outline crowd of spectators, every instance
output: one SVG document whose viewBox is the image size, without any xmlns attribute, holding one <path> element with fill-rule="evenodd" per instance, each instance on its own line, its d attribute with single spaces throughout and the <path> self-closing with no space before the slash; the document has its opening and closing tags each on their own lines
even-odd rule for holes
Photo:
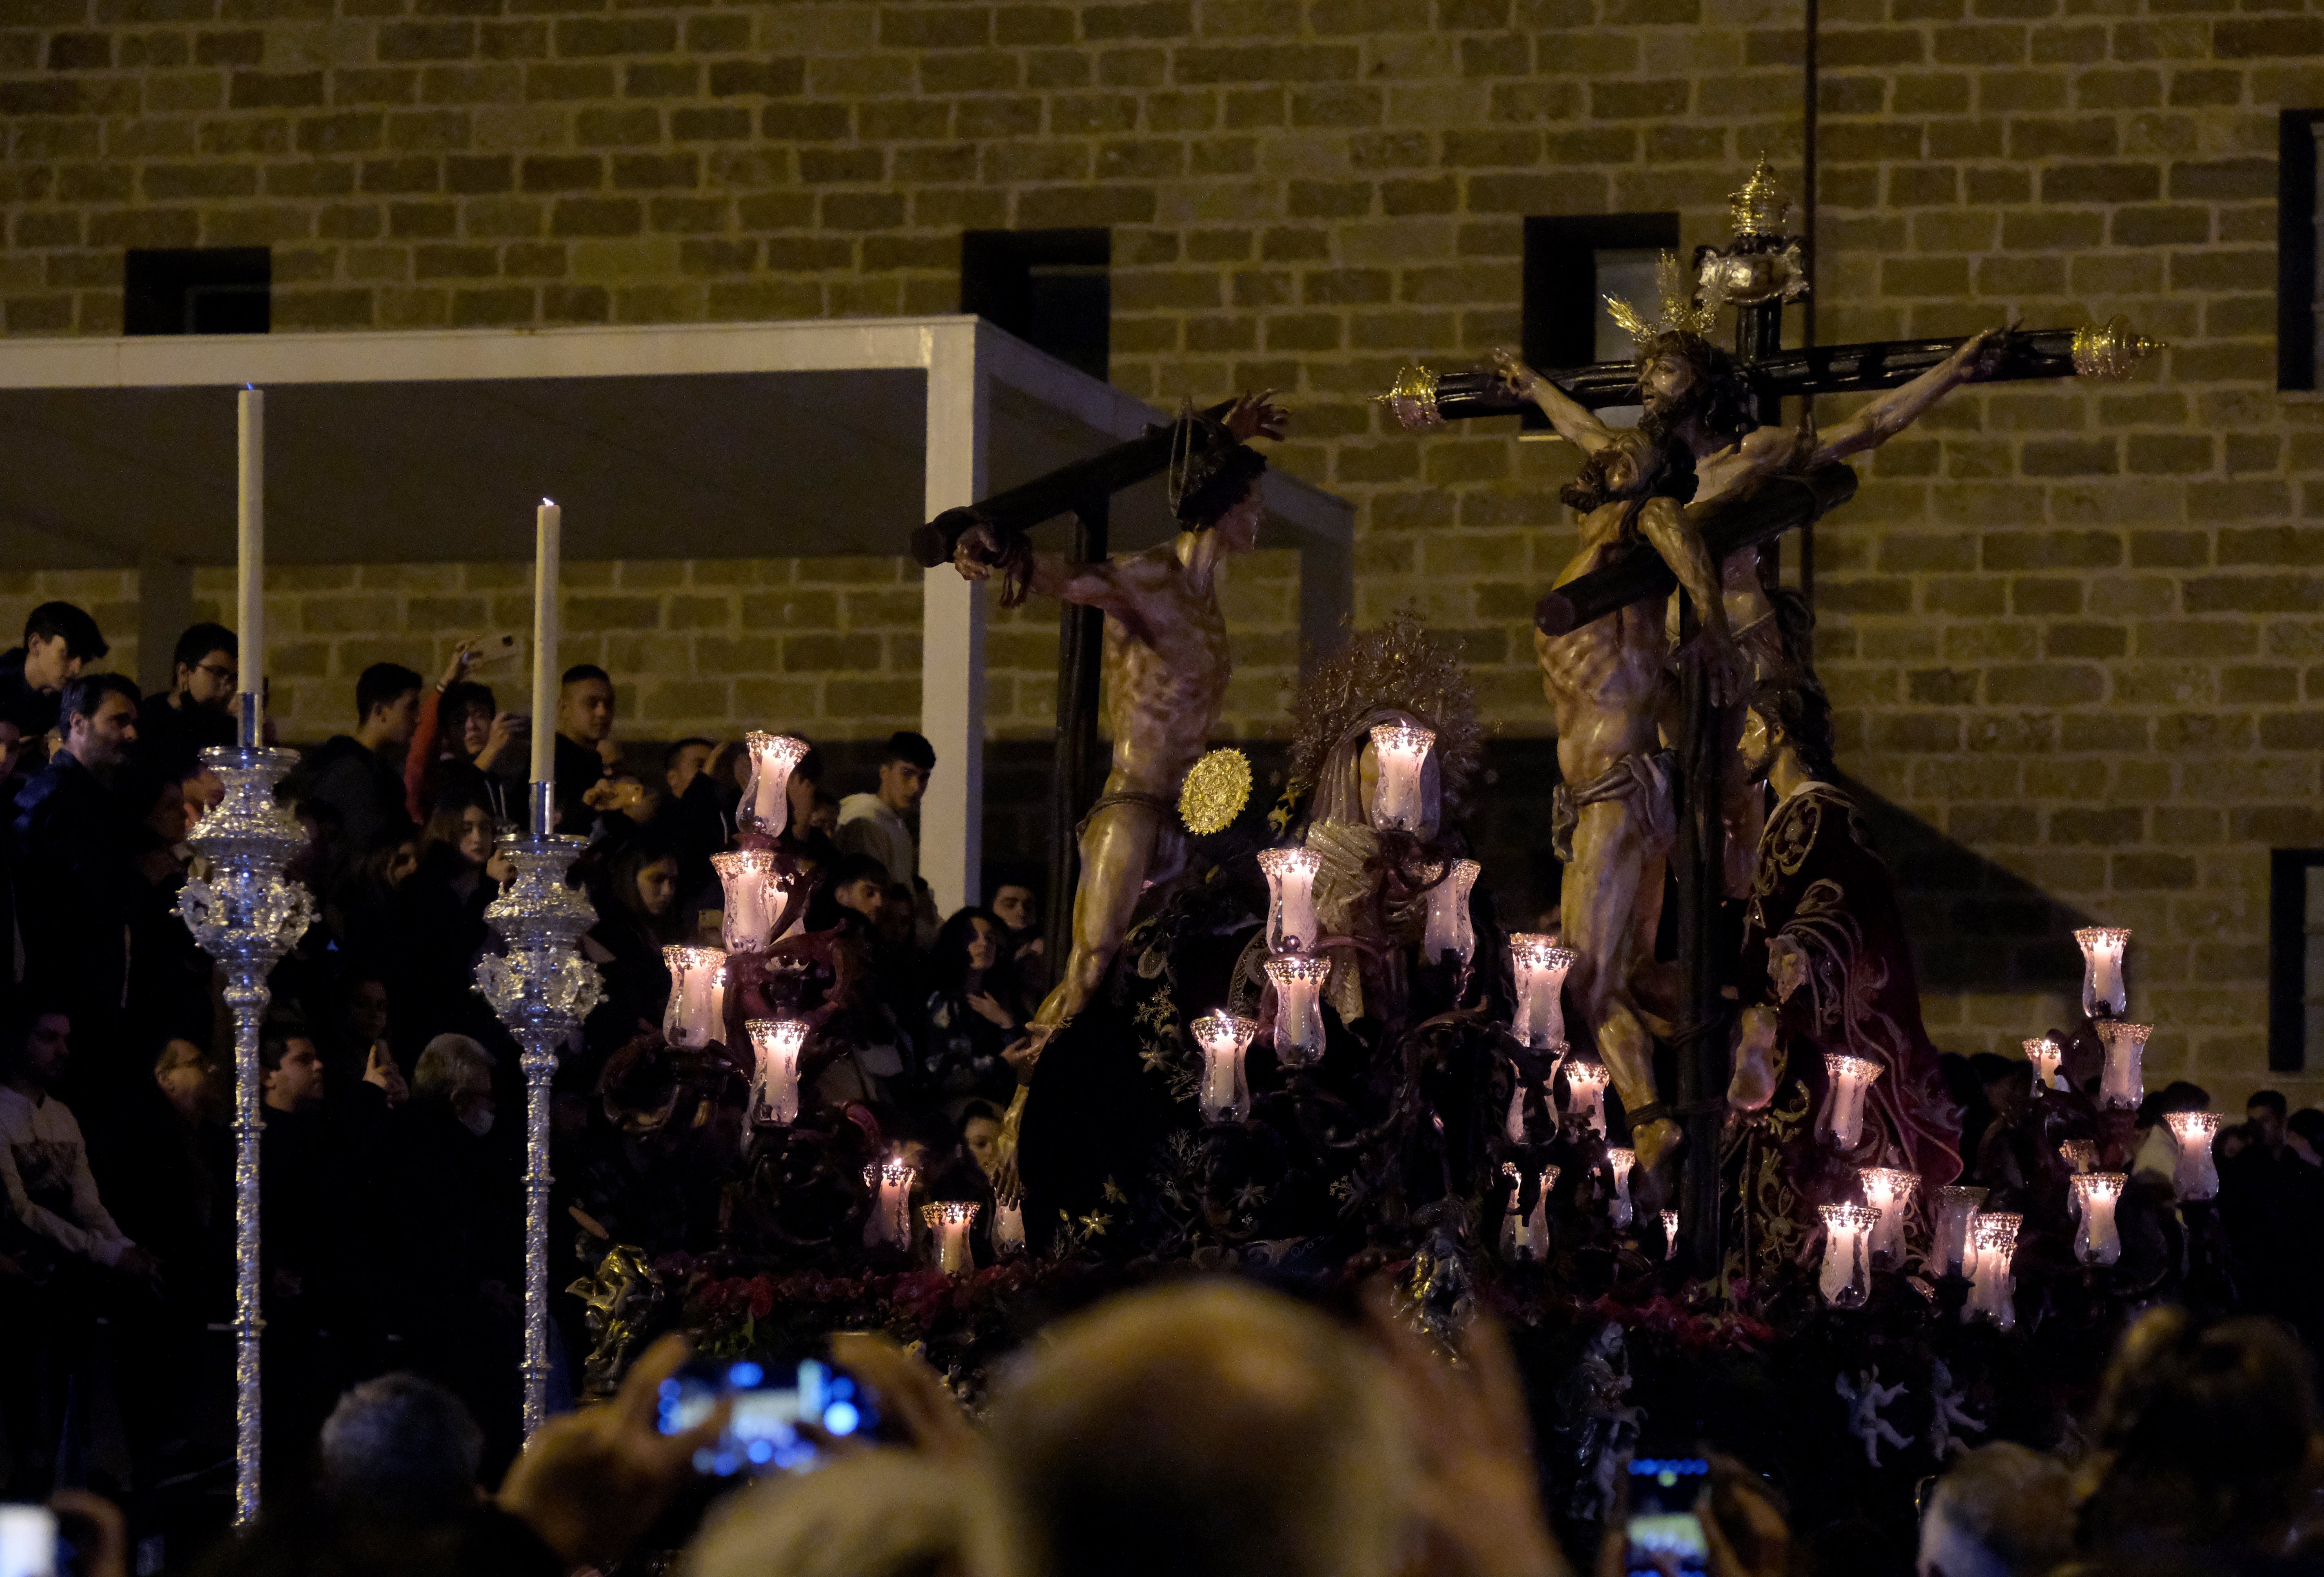
<svg viewBox="0 0 2324 1577">
<path fill-rule="evenodd" d="M 356 679 L 346 732 L 308 752 L 281 793 L 309 838 L 292 874 L 313 890 L 318 920 L 278 970 L 260 1050 L 267 1459 L 283 1508 L 220 1557 L 222 1571 L 556 1571 L 614 1558 L 690 1476 L 691 1442 L 653 1433 L 652 1389 L 679 1357 L 667 1345 L 640 1360 L 616 1403 L 562 1417 L 517 1457 L 523 1124 L 514 1048 L 469 983 L 507 868 L 494 840 L 523 824 L 530 718 L 502 707 L 463 648 L 435 679 L 383 662 Z M 0 1499 L 34 1499 L 80 1484 L 143 1499 L 189 1484 L 217 1502 L 231 1473 L 234 1196 L 229 1026 L 213 970 L 177 916 L 178 893 L 200 863 L 188 835 L 223 788 L 198 752 L 235 739 L 235 636 L 208 622 L 185 632 L 162 694 L 98 669 L 106 642 L 87 612 L 48 604 L 0 662 L 0 776 L 11 802 L 0 890 L 6 979 L 0 1033 Z M 690 1571 L 853 1573 L 1384 1572 L 1395 1566 L 1523 1577 L 1567 1570 L 1542 1520 L 1520 1396 L 1490 1332 L 1451 1370 L 1387 1319 L 1338 1320 L 1249 1287 L 1213 1285 L 1138 1295 L 1062 1326 L 1001 1389 L 988 1429 L 971 1428 L 935 1378 L 877 1342 L 851 1342 L 844 1355 L 917 1421 L 917 1452 L 877 1451 L 797 1482 L 739 1494 L 695 1545 Z M 2281 1324 L 2253 1319 L 2212 1327 L 2160 1310 L 2133 1326 L 2072 1463 L 1997 1444 L 1969 1457 L 1937 1487 L 1923 1521 L 1923 1572 L 1972 1577 L 2060 1571 L 2272 1570 L 2301 1548 L 2319 1450 L 2307 1357 Z M 943 1166 L 984 1171 L 1017 1076 L 1008 1056 L 1048 983 L 1038 889 L 1001 872 L 991 904 L 941 916 L 918 871 L 915 813 L 937 761 L 925 738 L 899 733 L 844 798 L 811 748 L 789 780 L 796 848 L 822 872 L 807 921 L 867 960 L 868 991 L 827 1027 L 811 1099 L 867 1108 Z M 584 945 L 606 987 L 563 1076 L 591 1091 L 610 1057 L 661 1023 L 670 944 L 715 940 L 723 896 L 710 860 L 731 842 L 749 762 L 740 742 L 687 737 L 644 754 L 621 738 L 614 681 L 586 664 L 565 673 L 555 728 L 556 829 L 590 840 L 577 868 L 599 918 Z M 2315 1335 L 2324 1296 L 2324 1116 L 2262 1090 L 2222 1140 L 2221 1223 L 2257 1277 L 2243 1300 Z M 1736 1441 L 1706 1524 L 1717 1577 L 1774 1577 L 1794 1567 L 1781 1501 Z M 1968 1058 L 1951 1070 L 1978 1139 L 2024 1097 L 2024 1065 Z M 2142 1127 L 2210 1097 L 2176 1084 L 2152 1097 Z"/>
<path fill-rule="evenodd" d="M 201 865 L 188 835 L 224 788 L 199 752 L 235 742 L 239 655 L 232 631 L 198 623 L 177 644 L 172 687 L 152 696 L 101 665 L 107 644 L 87 612 L 53 603 L 33 612 L 21 649 L 0 658 L 0 772 L 10 804 L 0 876 L 0 1320 L 28 1360 L 0 1366 L 0 1499 L 40 1499 L 54 1484 L 97 1483 L 124 1494 L 231 1473 L 235 1204 L 230 1023 L 213 968 L 178 915 L 179 891 Z M 522 1231 L 523 1091 L 513 1046 L 470 983 L 489 933 L 484 912 L 512 874 L 495 840 L 524 825 L 530 719 L 502 706 L 464 646 L 433 680 L 392 662 L 365 669 L 348 699 L 349 729 L 305 752 L 280 792 L 309 841 L 290 872 L 311 890 L 318 920 L 277 970 L 261 1048 L 264 1381 L 268 1461 L 298 1470 L 341 1391 L 374 1374 L 410 1370 L 449 1388 L 481 1423 L 483 1462 L 495 1473 L 515 1451 Z M 1003 880 L 997 893 L 1014 922 L 976 907 L 940 920 L 918 870 L 913 821 L 936 759 L 924 738 L 901 733 L 886 744 L 864 792 L 836 798 L 812 749 L 791 779 L 798 850 L 824 871 L 812 924 L 837 930 L 875 960 L 879 988 L 869 1007 L 838 1027 L 825 1093 L 912 1111 L 918 1137 L 974 1164 L 964 1125 L 986 1139 L 1015 1080 L 1002 1056 L 1044 987 L 1038 904 L 1028 883 Z M 710 857 L 729 845 L 748 760 L 740 744 L 692 737 L 646 752 L 622 740 L 613 679 L 586 664 L 565 673 L 555 726 L 556 829 L 591 840 L 577 867 L 600 919 L 583 945 L 607 987 L 560 1081 L 586 1092 L 607 1055 L 659 1025 L 669 987 L 665 945 L 715 939 L 723 896 Z"/>
</svg>

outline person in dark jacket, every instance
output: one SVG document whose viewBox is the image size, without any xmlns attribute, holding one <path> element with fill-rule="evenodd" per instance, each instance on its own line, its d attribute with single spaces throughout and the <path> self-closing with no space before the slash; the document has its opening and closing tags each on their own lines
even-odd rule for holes
<svg viewBox="0 0 2324 1577">
<path fill-rule="evenodd" d="M 57 725 L 62 692 L 88 664 L 102 659 L 110 650 L 94 617 L 69 602 L 53 601 L 37 605 L 26 619 L 23 645 L 0 654 L 0 705 L 7 705 L 28 717 L 35 736 Z"/>
<path fill-rule="evenodd" d="M 141 884 L 133 865 L 137 821 L 118 792 L 129 772 L 137 739 L 138 688 L 124 676 L 103 673 L 79 677 L 66 687 L 60 710 L 65 744 L 20 796 L 14 830 L 25 980 L 37 980 L 69 1013 L 89 1054 L 77 1060 L 67 1097 L 88 1125 L 103 1129 L 115 1110 L 109 1093 L 143 1079 L 147 1069 L 118 1060 L 127 957 L 126 927 Z"/>
<path fill-rule="evenodd" d="M 414 829 L 406 809 L 402 764 L 417 721 L 421 679 L 415 671 L 393 663 L 377 663 L 364 669 L 356 685 L 355 702 L 359 722 L 355 733 L 332 736 L 319 750 L 306 769 L 306 796 L 332 806 L 339 815 L 345 848 L 364 850 Z"/>
<path fill-rule="evenodd" d="M 576 835 L 586 835 L 596 818 L 597 807 L 587 803 L 586 796 L 613 771 L 621 752 L 613 739 L 616 713 L 614 688 L 604 669 L 585 663 L 567 669 L 561 678 L 553 764 L 559 833 Z"/>
<path fill-rule="evenodd" d="M 145 698 L 139 717 L 141 755 L 167 775 L 177 776 L 183 762 L 198 761 L 201 749 L 235 744 L 237 733 L 234 707 L 239 683 L 238 640 L 234 632 L 217 623 L 205 622 L 192 625 L 180 637 L 173 656 L 172 689 Z"/>
</svg>

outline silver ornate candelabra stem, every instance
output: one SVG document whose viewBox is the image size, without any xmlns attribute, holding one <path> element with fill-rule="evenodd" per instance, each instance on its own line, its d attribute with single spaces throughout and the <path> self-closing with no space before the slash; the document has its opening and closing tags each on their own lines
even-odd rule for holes
<svg viewBox="0 0 2324 1577">
<path fill-rule="evenodd" d="M 549 1120 L 551 1085 L 560 1046 L 601 998 L 599 972 L 579 955 L 576 944 L 597 918 L 586 896 L 565 884 L 565 874 L 586 840 L 540 833 L 503 835 L 498 847 L 516 868 L 510 889 L 487 907 L 484 918 L 507 945 L 505 954 L 485 955 L 478 962 L 475 984 L 519 1044 L 527 1094 L 525 1344 L 522 1363 L 524 1434 L 529 1440 L 545 1418 L 549 1344 L 548 1236 L 550 1181 Z M 553 783 L 534 782 L 532 826 L 544 829 L 553 825 Z"/>
<path fill-rule="evenodd" d="M 261 1463 L 260 1037 L 271 994 L 266 982 L 273 966 L 306 931 L 313 917 L 311 898 L 304 887 L 284 877 L 285 867 L 307 842 L 296 821 L 275 803 L 273 788 L 300 759 L 295 752 L 258 748 L 210 748 L 201 755 L 225 785 L 224 798 L 200 821 L 188 840 L 208 863 L 207 874 L 189 877 L 181 891 L 179 909 L 198 945 L 226 971 L 226 998 L 235 1023 L 236 1239 L 236 1522 L 247 1525 L 259 1510 Z"/>
</svg>

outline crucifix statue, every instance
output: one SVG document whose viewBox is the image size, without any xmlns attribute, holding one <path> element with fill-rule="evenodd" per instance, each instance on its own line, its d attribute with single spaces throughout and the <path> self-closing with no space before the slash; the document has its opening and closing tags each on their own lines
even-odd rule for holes
<svg viewBox="0 0 2324 1577">
<path fill-rule="evenodd" d="M 1634 624 L 1679 589 L 1667 649 L 1681 652 L 1677 766 L 1660 815 L 1675 820 L 1680 995 L 1666 1026 L 1680 1049 L 1674 1104 L 1663 1102 L 1625 1021 L 1652 954 L 1627 939 L 1652 899 L 1631 888 L 1659 878 L 1659 862 L 1593 861 L 1577 835 L 1565 888 L 1565 932 L 1614 955 L 1595 962 L 1610 982 L 1578 965 L 1572 978 L 1631 1120 L 1637 1157 L 1648 1167 L 1687 1139 L 1683 1208 L 1698 1274 L 1719 1266 L 1716 1143 L 1725 1081 L 1721 960 L 1714 955 L 1719 900 L 1748 885 L 1760 821 L 1758 799 L 1735 746 L 1743 711 L 1729 654 L 1738 650 L 1755 679 L 1806 654 L 1784 650 L 1758 547 L 1852 495 L 1855 476 L 1841 462 L 1891 438 L 1960 383 L 2077 375 L 2126 379 L 2156 346 L 2121 320 L 2077 330 L 1989 329 L 1961 341 L 1898 342 L 1780 350 L 1782 307 L 1808 290 L 1796 240 L 1781 233 L 1788 208 L 1764 161 L 1731 202 L 1733 237 L 1725 248 L 1702 250 L 1693 280 L 1665 253 L 1658 318 L 1609 297 L 1608 309 L 1637 346 L 1634 359 L 1543 375 L 1504 351 L 1489 369 L 1443 376 L 1408 368 L 1382 399 L 1410 429 L 1536 405 L 1560 436 L 1584 450 L 1588 503 L 1600 503 L 1607 477 L 1668 467 L 1649 450 L 1672 449 L 1692 462 L 1687 528 L 1630 532 L 1643 540 L 1598 541 L 1586 514 L 1583 553 L 1566 567 L 1536 613 L 1545 690 L 1559 711 L 1562 762 L 1567 728 L 1597 729 L 1601 710 L 1628 714 L 1603 690 L 1576 689 L 1576 654 L 1626 646 L 1620 637 L 1571 645 L 1574 632 L 1595 622 Z M 1566 786 L 1577 825 L 1602 804 L 1629 807 L 1598 822 L 1654 828 L 1655 788 L 1644 751 L 1627 751 L 1605 771 Z M 1883 392 L 1825 433 L 1763 422 L 1784 395 Z M 1594 410 L 1624 403 L 1644 407 L 1635 435 L 1606 427 Z M 1709 339 L 1720 304 L 1738 312 L 1732 353 Z M 1703 584 L 1692 555 L 1702 551 L 1717 566 L 1717 590 Z M 1594 902 L 1612 907 L 1606 915 L 1575 912 Z"/>
</svg>

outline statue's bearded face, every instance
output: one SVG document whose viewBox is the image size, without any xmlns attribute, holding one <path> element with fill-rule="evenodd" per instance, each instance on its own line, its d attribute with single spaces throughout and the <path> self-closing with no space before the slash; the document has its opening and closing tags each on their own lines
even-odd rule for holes
<svg viewBox="0 0 2324 1577">
<path fill-rule="evenodd" d="M 1690 413 L 1701 384 L 1693 367 L 1682 356 L 1666 353 L 1655 358 L 1641 374 L 1639 385 L 1646 418 L 1667 425 L 1682 420 Z"/>
</svg>

